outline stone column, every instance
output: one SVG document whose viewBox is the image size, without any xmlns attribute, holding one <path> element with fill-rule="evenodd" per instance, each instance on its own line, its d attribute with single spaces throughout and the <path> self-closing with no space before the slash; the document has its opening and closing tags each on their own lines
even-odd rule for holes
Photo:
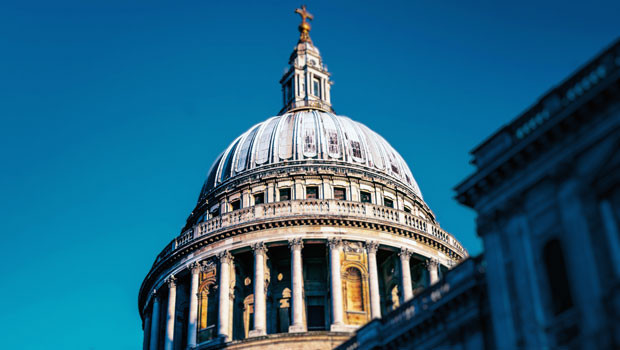
<svg viewBox="0 0 620 350">
<path fill-rule="evenodd" d="M 410 263 L 410 259 L 412 252 L 405 248 L 402 248 L 399 254 L 401 265 L 401 282 L 403 291 L 402 296 L 403 302 L 410 300 L 413 296 L 412 283 L 411 276 Z"/>
<path fill-rule="evenodd" d="M 608 200 L 604 200 L 599 203 L 599 208 L 605 229 L 604 232 L 607 239 L 607 245 L 609 249 L 613 268 L 616 276 L 620 276 L 620 238 L 619 230 L 615 221 L 612 206 Z"/>
<path fill-rule="evenodd" d="M 193 263 L 187 267 L 191 270 L 190 302 L 189 311 L 187 341 L 188 347 L 192 348 L 196 346 L 197 323 L 198 307 L 198 297 L 199 279 L 201 267 L 198 263 Z"/>
<path fill-rule="evenodd" d="M 381 318 L 381 308 L 380 301 L 379 284 L 377 264 L 376 254 L 378 247 L 378 243 L 374 241 L 366 242 L 366 247 L 368 256 L 369 274 L 370 299 L 371 313 L 371 318 Z"/>
<path fill-rule="evenodd" d="M 303 322 L 303 284 L 302 261 L 302 257 L 301 253 L 303 246 L 303 242 L 301 238 L 297 238 L 295 239 L 289 240 L 289 246 L 291 250 L 291 269 L 292 291 L 292 324 L 289 328 L 289 333 L 300 332 L 306 332 L 306 327 Z"/>
<path fill-rule="evenodd" d="M 165 350 L 173 350 L 174 346 L 174 327 L 175 317 L 176 295 L 176 279 L 172 274 L 167 280 L 168 288 L 169 286 L 168 307 L 167 312 L 166 325 Z"/>
<path fill-rule="evenodd" d="M 158 350 L 159 331 L 159 327 L 160 321 L 159 322 L 160 312 L 160 297 L 158 292 L 155 289 L 152 296 L 153 302 L 151 324 L 150 340 L 149 344 L 150 350 Z"/>
<path fill-rule="evenodd" d="M 267 250 L 264 243 L 257 243 L 252 245 L 255 259 L 254 266 L 254 329 L 249 334 L 250 337 L 261 336 L 266 334 L 266 298 L 265 275 L 264 267 L 265 263 L 265 255 Z"/>
<path fill-rule="evenodd" d="M 218 288 L 219 292 L 218 332 L 218 336 L 222 338 L 225 342 L 229 340 L 229 324 L 230 302 L 230 266 L 233 260 L 233 256 L 227 251 L 218 254 L 218 258 L 220 262 L 219 280 L 219 284 Z"/>
<path fill-rule="evenodd" d="M 426 266 L 429 273 L 429 281 L 430 285 L 432 285 L 439 281 L 438 271 L 439 263 L 436 259 L 430 259 L 425 262 Z"/>
<path fill-rule="evenodd" d="M 151 315 L 147 310 L 145 313 L 145 317 L 143 329 L 143 350 L 149 350 L 149 344 L 151 325 Z"/>
<path fill-rule="evenodd" d="M 343 318 L 343 301 L 340 266 L 340 252 L 342 244 L 341 240 L 337 238 L 330 238 L 328 242 L 330 250 L 330 259 L 331 271 L 330 275 L 331 279 L 331 287 L 332 313 L 332 322 L 331 331 L 337 331 L 344 325 Z"/>
</svg>

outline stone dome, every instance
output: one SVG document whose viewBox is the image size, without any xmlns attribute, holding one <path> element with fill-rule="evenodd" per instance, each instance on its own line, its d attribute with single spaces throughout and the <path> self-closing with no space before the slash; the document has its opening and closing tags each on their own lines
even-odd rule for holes
<svg viewBox="0 0 620 350">
<path fill-rule="evenodd" d="M 383 174 L 407 187 L 422 200 L 422 194 L 407 164 L 396 150 L 382 137 L 364 125 L 349 118 L 318 110 L 303 110 L 272 117 L 254 126 L 237 138 L 232 143 L 217 159 L 212 166 L 201 192 L 200 199 L 204 198 L 215 188 L 231 179 L 243 174 L 281 166 L 294 165 L 321 165 L 326 164 L 345 167 L 360 167 L 366 171 Z"/>
</svg>

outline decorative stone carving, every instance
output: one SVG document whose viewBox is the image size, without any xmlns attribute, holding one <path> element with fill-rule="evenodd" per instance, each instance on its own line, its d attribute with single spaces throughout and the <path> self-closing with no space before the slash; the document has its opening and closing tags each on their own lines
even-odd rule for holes
<svg viewBox="0 0 620 350">
<path fill-rule="evenodd" d="M 267 248 L 263 242 L 258 242 L 260 243 L 253 243 L 251 247 L 255 255 L 260 254 L 264 254 L 267 252 Z"/>
<path fill-rule="evenodd" d="M 302 249 L 303 247 L 303 240 L 300 238 L 295 238 L 290 240 L 289 241 L 289 248 L 292 250 L 298 249 Z"/>
<path fill-rule="evenodd" d="M 225 252 L 220 252 L 217 256 L 217 257 L 220 261 L 220 263 L 225 263 L 230 264 L 235 259 L 229 251 L 223 251 Z"/>
<path fill-rule="evenodd" d="M 379 244 L 375 241 L 367 241 L 365 245 L 368 253 L 371 254 L 376 254 L 377 250 L 378 250 Z"/>
<path fill-rule="evenodd" d="M 344 241 L 343 243 L 344 251 L 348 253 L 362 253 L 364 249 L 361 242 Z"/>
<path fill-rule="evenodd" d="M 176 286 L 176 277 L 174 275 L 170 275 L 166 280 L 166 284 L 167 284 L 169 288 L 175 288 Z"/>
<path fill-rule="evenodd" d="M 342 244 L 342 240 L 339 238 L 328 238 L 328 240 L 327 241 L 330 248 L 331 249 L 338 249 Z"/>
<path fill-rule="evenodd" d="M 438 260 L 433 258 L 432 258 L 425 261 L 425 265 L 430 272 L 431 269 L 435 270 L 438 268 L 439 264 Z"/>
<path fill-rule="evenodd" d="M 400 253 L 399 251 L 399 256 L 400 258 L 405 260 L 409 260 L 413 252 L 406 248 L 401 248 Z"/>
</svg>

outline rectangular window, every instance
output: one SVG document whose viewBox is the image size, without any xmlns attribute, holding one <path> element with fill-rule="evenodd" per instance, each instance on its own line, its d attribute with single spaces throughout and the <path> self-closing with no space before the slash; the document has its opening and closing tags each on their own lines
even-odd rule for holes
<svg viewBox="0 0 620 350">
<path fill-rule="evenodd" d="M 293 84 L 292 86 L 293 79 L 291 78 L 287 84 L 286 87 L 286 96 L 287 102 L 291 100 L 293 96 Z"/>
<path fill-rule="evenodd" d="M 320 97 L 321 96 L 320 91 L 320 79 L 318 78 L 313 78 L 313 95 Z"/>
<path fill-rule="evenodd" d="M 334 199 L 339 200 L 346 200 L 346 189 L 344 188 L 334 188 Z"/>
<path fill-rule="evenodd" d="M 240 200 L 235 200 L 230 203 L 231 207 L 231 210 L 234 211 L 240 209 Z"/>
<path fill-rule="evenodd" d="M 279 190 L 280 201 L 286 201 L 291 200 L 291 189 L 289 188 L 284 188 Z"/>
<path fill-rule="evenodd" d="M 411 209 L 409 207 L 405 206 L 404 209 L 405 212 L 410 213 L 411 213 Z"/>
<path fill-rule="evenodd" d="M 393 200 L 386 198 L 384 198 L 384 206 L 394 208 L 394 205 Z"/>
<path fill-rule="evenodd" d="M 308 330 L 325 330 L 325 298 L 322 296 L 312 296 L 307 298 L 308 299 L 307 314 L 307 322 Z"/>
<path fill-rule="evenodd" d="M 264 202 L 264 193 L 259 193 L 254 195 L 254 204 L 256 205 L 265 203 Z"/>
<path fill-rule="evenodd" d="M 356 141 L 351 141 L 352 155 L 352 156 L 356 158 L 360 158 L 362 157 L 361 148 L 360 142 Z"/>
<path fill-rule="evenodd" d="M 360 201 L 363 203 L 371 203 L 371 195 L 369 192 L 361 191 L 360 194 Z"/>
<path fill-rule="evenodd" d="M 318 187 L 314 186 L 310 186 L 312 187 L 306 187 L 306 199 L 318 199 Z"/>
</svg>

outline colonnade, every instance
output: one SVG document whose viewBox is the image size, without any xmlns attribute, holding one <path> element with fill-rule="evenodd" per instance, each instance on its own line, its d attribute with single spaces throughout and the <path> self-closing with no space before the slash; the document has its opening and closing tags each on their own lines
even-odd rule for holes
<svg viewBox="0 0 620 350">
<path fill-rule="evenodd" d="M 265 265 L 267 248 L 263 242 L 251 245 L 254 257 L 254 314 L 254 328 L 249 333 L 249 337 L 266 335 L 267 328 L 266 309 L 267 303 Z M 289 246 L 291 253 L 291 323 L 289 333 L 305 332 L 307 328 L 303 318 L 303 267 L 302 254 L 303 242 L 301 238 L 289 240 Z M 343 296 L 340 254 L 344 244 L 340 238 L 331 238 L 327 241 L 329 249 L 331 308 L 332 314 L 331 331 L 347 330 L 344 319 Z M 229 323 L 231 292 L 231 265 L 234 259 L 230 252 L 226 251 L 217 255 L 220 265 L 219 276 L 217 337 L 224 341 L 230 341 Z M 365 244 L 368 261 L 368 270 L 371 318 L 381 318 L 381 304 L 379 286 L 379 274 L 376 255 L 379 246 L 377 242 L 372 241 Z M 197 343 L 198 293 L 201 264 L 193 263 L 187 266 L 191 273 L 189 310 L 187 340 L 188 348 L 196 347 Z M 144 334 L 144 349 L 159 350 L 161 294 L 156 289 L 152 293 L 152 312 L 145 315 Z M 176 277 L 172 275 L 166 279 L 165 285 L 168 289 L 164 344 L 164 350 L 174 350 L 175 311 L 176 301 Z M 399 252 L 402 294 L 404 303 L 413 297 L 410 262 L 413 252 L 403 247 Z M 429 281 L 431 285 L 437 282 L 439 263 L 434 259 L 430 259 L 424 262 L 429 274 Z"/>
</svg>

